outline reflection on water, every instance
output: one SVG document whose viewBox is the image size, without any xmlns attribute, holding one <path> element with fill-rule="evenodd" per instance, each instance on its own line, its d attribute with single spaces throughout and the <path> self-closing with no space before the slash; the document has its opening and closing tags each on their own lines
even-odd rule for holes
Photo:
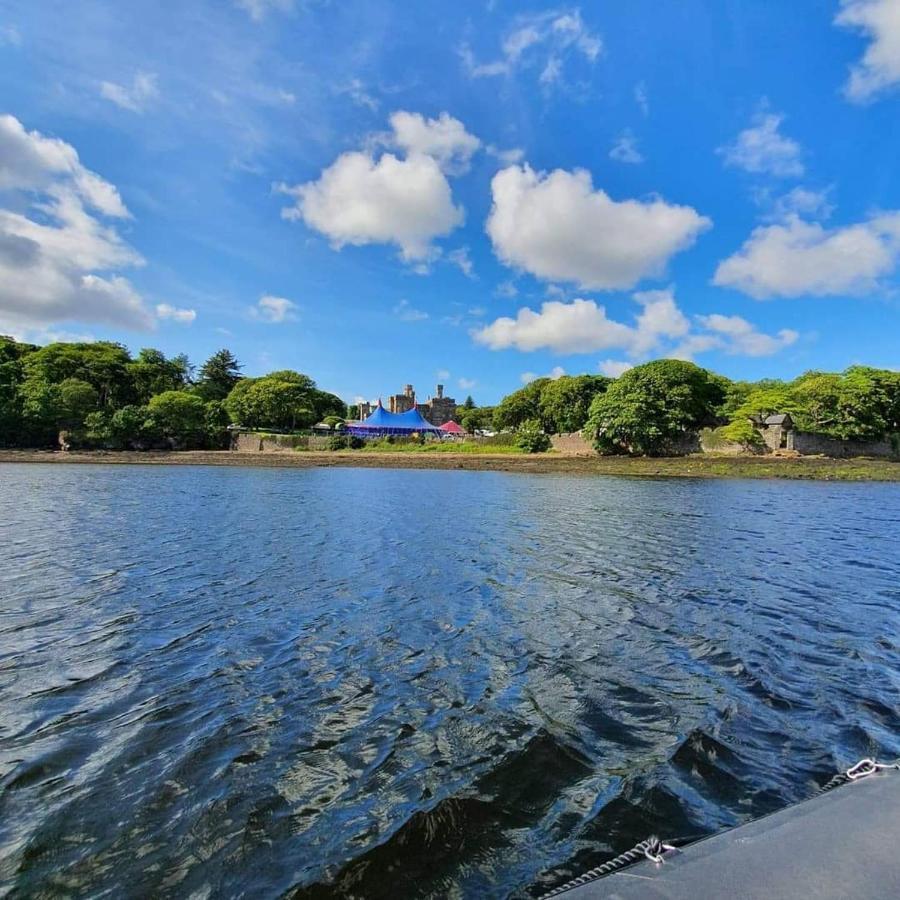
<svg viewBox="0 0 900 900">
<path fill-rule="evenodd" d="M 705 834 L 795 801 L 839 766 L 865 755 L 900 755 L 900 567 L 898 486 L 673 480 L 663 481 L 416 471 L 304 470 L 6 465 L 0 473 L 0 890 L 23 894 L 296 897 L 530 896 L 656 832 L 671 837 Z"/>
</svg>

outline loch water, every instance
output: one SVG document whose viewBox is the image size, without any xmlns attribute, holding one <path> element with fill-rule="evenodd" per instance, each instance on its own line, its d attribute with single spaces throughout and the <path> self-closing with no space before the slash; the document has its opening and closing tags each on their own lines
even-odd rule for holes
<svg viewBox="0 0 900 900">
<path fill-rule="evenodd" d="M 900 756 L 900 485 L 516 475 L 494 472 L 0 464 L 0 894 L 25 897 L 530 897 L 654 834 L 681 838 L 712 833 L 799 800 L 838 769 L 864 756 Z"/>
</svg>

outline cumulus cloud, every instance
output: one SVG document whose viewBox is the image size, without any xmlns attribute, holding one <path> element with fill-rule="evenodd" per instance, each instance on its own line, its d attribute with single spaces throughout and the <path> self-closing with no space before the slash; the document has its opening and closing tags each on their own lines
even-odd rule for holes
<svg viewBox="0 0 900 900">
<path fill-rule="evenodd" d="M 731 354 L 755 356 L 770 355 L 796 341 L 798 334 L 786 329 L 773 336 L 760 332 L 750 323 L 738 317 L 716 314 L 694 317 L 693 322 L 678 308 L 672 287 L 664 290 L 635 293 L 633 299 L 641 309 L 630 324 L 609 318 L 605 308 L 594 301 L 579 298 L 570 302 L 548 301 L 542 304 L 540 312 L 522 307 L 515 318 L 503 317 L 471 333 L 475 341 L 493 350 L 512 349 L 523 351 L 547 350 L 566 354 L 594 352 L 600 350 L 619 350 L 637 360 L 660 351 L 683 359 L 715 348 Z M 618 364 L 613 360 L 608 360 L 601 365 L 601 371 L 613 372 Z"/>
<path fill-rule="evenodd" d="M 779 129 L 785 117 L 762 109 L 754 118 L 752 125 L 740 133 L 732 144 L 719 148 L 717 152 L 723 156 L 726 165 L 736 167 L 755 174 L 767 174 L 779 177 L 801 177 L 804 173 L 801 147 L 796 141 L 781 134 Z"/>
<path fill-rule="evenodd" d="M 503 298 L 510 299 L 516 297 L 518 294 L 518 290 L 515 284 L 510 280 L 499 283 L 495 289 L 495 294 Z"/>
<path fill-rule="evenodd" d="M 477 382 L 475 379 L 471 379 L 463 377 L 460 377 L 457 382 L 460 389 L 469 390 L 477 386 Z"/>
<path fill-rule="evenodd" d="M 101 96 L 123 109 L 138 113 L 143 112 L 148 102 L 158 97 L 157 76 L 151 73 L 137 72 L 130 86 L 123 85 L 107 81 L 101 82 L 100 89 Z"/>
<path fill-rule="evenodd" d="M 295 319 L 296 303 L 286 298 L 266 294 L 260 297 L 256 305 L 250 309 L 251 315 L 258 320 L 271 324 L 278 324 Z"/>
<path fill-rule="evenodd" d="M 602 39 L 587 27 L 578 9 L 568 11 L 556 10 L 518 16 L 502 42 L 500 57 L 487 62 L 478 62 L 468 44 L 458 50 L 465 71 L 470 78 L 508 76 L 520 69 L 532 69 L 540 72 L 539 80 L 545 87 L 561 82 L 565 64 L 572 59 L 580 59 L 592 65 L 603 51 Z"/>
<path fill-rule="evenodd" d="M 584 170 L 537 173 L 527 165 L 509 167 L 498 172 L 492 180 L 493 205 L 486 226 L 496 254 L 506 264 L 529 272 L 539 278 L 574 282 L 587 290 L 629 289 L 645 277 L 662 275 L 671 256 L 689 247 L 712 222 L 691 207 L 668 204 L 661 198 L 615 201 L 600 189 L 594 190 L 590 173 Z"/>
<path fill-rule="evenodd" d="M 502 165 L 507 166 L 516 164 L 522 161 L 526 152 L 521 148 L 501 149 L 492 144 L 488 144 L 485 148 L 486 153 L 499 161 Z"/>
<path fill-rule="evenodd" d="M 421 116 L 400 111 L 391 117 L 393 133 L 374 137 L 369 143 L 389 143 L 406 151 L 405 159 L 387 151 L 378 156 L 374 150 L 346 152 L 320 174 L 317 180 L 295 186 L 279 185 L 277 189 L 295 198 L 294 205 L 281 211 L 285 219 L 303 219 L 307 226 L 325 235 L 337 250 L 345 245 L 390 244 L 398 245 L 403 261 L 419 264 L 421 270 L 427 271 L 427 263 L 438 255 L 433 241 L 450 233 L 464 221 L 464 210 L 453 203 L 452 192 L 446 174 L 463 170 L 480 144 L 477 138 L 467 133 L 461 122 L 444 113 L 437 119 L 426 120 Z"/>
<path fill-rule="evenodd" d="M 602 374 L 612 378 L 617 378 L 635 366 L 627 361 L 609 359 L 598 362 L 598 371 Z"/>
<path fill-rule="evenodd" d="M 739 316 L 725 316 L 718 313 L 706 316 L 698 316 L 697 319 L 702 326 L 721 338 L 723 342 L 721 346 L 730 354 L 754 357 L 768 356 L 796 342 L 799 337 L 798 332 L 790 329 L 782 329 L 775 335 L 770 335 L 760 332 L 751 323 Z"/>
<path fill-rule="evenodd" d="M 551 380 L 558 380 L 566 375 L 566 370 L 560 366 L 554 366 L 547 375 L 542 375 L 532 372 L 525 372 L 520 375 L 521 384 L 528 384 L 540 378 L 548 378 Z"/>
<path fill-rule="evenodd" d="M 865 33 L 870 41 L 860 61 L 851 67 L 849 78 L 844 88 L 845 97 L 854 102 L 866 102 L 900 83 L 900 4 L 895 0 L 841 0 L 841 9 L 834 20 L 836 24 Z"/>
<path fill-rule="evenodd" d="M 135 290 L 118 270 L 143 265 L 142 257 L 124 242 L 112 221 L 126 219 L 130 215 L 115 187 L 83 166 L 74 147 L 63 141 L 25 130 L 18 118 L 0 115 L 0 261 L 0 326 L 8 330 L 39 328 L 66 321 L 97 322 L 138 330 L 153 328 L 154 319 Z"/>
<path fill-rule="evenodd" d="M 398 110 L 390 116 L 390 123 L 394 133 L 389 139 L 393 145 L 405 151 L 408 155 L 421 154 L 432 157 L 446 174 L 461 174 L 469 170 L 471 158 L 481 145 L 481 141 L 466 130 L 462 122 L 443 111 L 437 119 L 426 119 L 421 114 Z"/>
<path fill-rule="evenodd" d="M 627 128 L 618 137 L 609 153 L 609 157 L 616 161 L 629 164 L 639 164 L 643 162 L 644 158 L 637 148 L 637 140 L 634 134 Z"/>
<path fill-rule="evenodd" d="M 259 22 L 263 20 L 270 11 L 288 12 L 292 9 L 294 0 L 234 0 L 236 6 L 246 12 L 253 21 Z"/>
<path fill-rule="evenodd" d="M 776 198 L 772 206 L 770 218 L 776 220 L 786 220 L 795 215 L 811 219 L 826 219 L 830 217 L 834 209 L 830 199 L 830 188 L 821 190 L 815 190 L 802 187 L 797 187 L 786 193 Z"/>
<path fill-rule="evenodd" d="M 169 304 L 163 303 L 157 305 L 155 309 L 157 317 L 162 320 L 170 320 L 182 324 L 191 324 L 196 318 L 196 311 L 192 309 L 183 309 L 177 308 Z"/>
<path fill-rule="evenodd" d="M 875 215 L 865 222 L 828 230 L 819 223 L 808 222 L 791 214 L 784 223 L 761 226 L 755 229 L 739 251 L 718 265 L 713 281 L 715 285 L 735 288 L 757 299 L 777 297 L 821 296 L 868 293 L 878 288 L 880 279 L 894 272 L 900 255 L 900 210 Z"/>
</svg>

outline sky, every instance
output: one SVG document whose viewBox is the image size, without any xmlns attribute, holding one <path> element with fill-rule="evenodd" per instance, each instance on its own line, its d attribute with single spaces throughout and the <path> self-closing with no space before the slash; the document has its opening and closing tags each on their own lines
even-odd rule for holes
<svg viewBox="0 0 900 900">
<path fill-rule="evenodd" d="M 249 376 L 284 367 L 304 372 L 349 401 L 387 396 L 411 381 L 423 400 L 442 381 L 449 395 L 491 404 L 536 376 L 620 372 L 663 355 L 691 360 L 734 378 L 791 377 L 810 369 L 841 370 L 855 362 L 900 369 L 900 0 L 709 0 L 584 2 L 579 6 L 493 0 L 412 3 L 389 0 L 0 0 L 0 332 L 33 341 L 99 339 L 187 354 L 196 365 L 222 346 L 234 351 Z"/>
</svg>

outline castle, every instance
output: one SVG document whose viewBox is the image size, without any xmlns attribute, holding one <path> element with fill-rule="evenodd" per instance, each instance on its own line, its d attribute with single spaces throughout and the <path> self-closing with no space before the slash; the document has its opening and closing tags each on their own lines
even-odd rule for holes
<svg viewBox="0 0 900 900">
<path fill-rule="evenodd" d="M 440 426 L 454 419 L 456 414 L 456 402 L 454 398 L 444 396 L 444 387 L 441 383 L 436 386 L 436 395 L 430 398 L 424 403 L 417 403 L 415 391 L 412 384 L 407 384 L 402 393 L 391 395 L 388 399 L 388 410 L 392 413 L 401 414 L 410 410 L 416 408 L 425 419 L 435 426 Z M 360 420 L 365 418 L 374 410 L 370 403 L 360 404 L 359 410 Z"/>
</svg>

